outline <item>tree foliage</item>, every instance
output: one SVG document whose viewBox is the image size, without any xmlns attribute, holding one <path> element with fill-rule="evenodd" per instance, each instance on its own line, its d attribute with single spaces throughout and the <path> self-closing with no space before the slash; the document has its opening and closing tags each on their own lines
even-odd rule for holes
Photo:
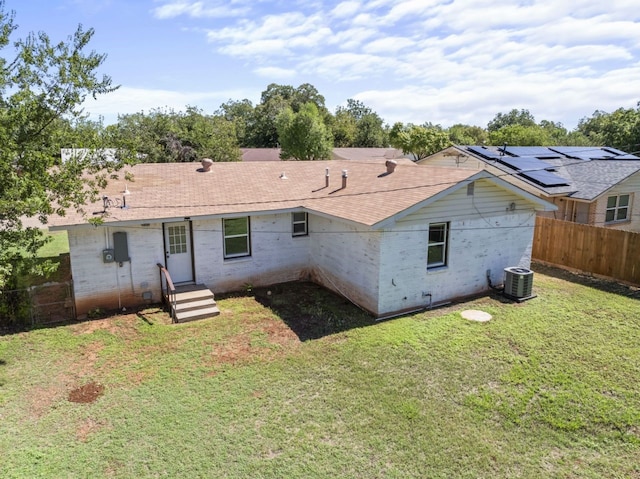
<svg viewBox="0 0 640 479">
<path fill-rule="evenodd" d="M 289 107 L 285 108 L 277 118 L 277 129 L 281 144 L 281 158 L 285 159 L 306 160 L 317 160 L 330 159 L 333 146 L 331 135 L 322 118 L 315 103 L 307 103 L 296 113 Z"/>
<path fill-rule="evenodd" d="M 339 106 L 336 110 L 332 125 L 334 138 L 336 138 L 336 146 L 347 147 L 358 147 L 362 148 L 371 147 L 385 147 L 388 143 L 388 135 L 382 118 L 370 108 L 358 100 L 348 99 L 346 107 Z"/>
<path fill-rule="evenodd" d="M 117 124 L 106 128 L 113 146 L 133 152 L 147 162 L 183 162 L 199 160 L 206 157 L 218 161 L 237 161 L 241 158 L 237 141 L 236 122 L 219 115 L 207 115 L 197 107 L 187 106 L 184 112 L 162 109 L 152 110 L 148 115 L 143 112 L 120 116 Z"/>
<path fill-rule="evenodd" d="M 418 161 L 451 145 L 449 137 L 441 128 L 428 124 L 420 126 L 411 124 L 405 125 L 397 121 L 393 126 L 389 134 L 390 143 L 394 147 L 402 150 L 404 154 L 410 154 L 414 157 L 414 161 Z"/>
<path fill-rule="evenodd" d="M 583 135 L 594 145 L 610 146 L 628 152 L 636 152 L 640 150 L 640 101 L 635 109 L 620 108 L 611 113 L 607 113 L 602 111 L 595 111 L 593 115 L 589 118 L 584 118 L 578 123 L 577 131 Z"/>
<path fill-rule="evenodd" d="M 16 29 L 13 12 L 6 12 L 4 3 L 0 3 L 0 133 L 0 260 L 0 287 L 11 287 L 16 265 L 24 258 L 34 259 L 36 252 L 45 241 L 38 229 L 21 227 L 23 217 L 37 217 L 44 223 L 53 212 L 61 214 L 69 207 L 80 208 L 88 198 L 96 193 L 99 185 L 83 179 L 82 172 L 89 167 L 96 169 L 103 166 L 91 161 L 91 157 L 76 158 L 64 163 L 60 163 L 60 148 L 84 136 L 81 104 L 87 98 L 105 94 L 115 89 L 109 76 L 97 74 L 106 56 L 86 50 L 95 31 L 80 27 L 65 41 L 54 43 L 45 32 L 30 35 L 13 43 L 15 51 L 8 52 L 12 36 Z M 99 140 L 90 133 L 82 138 L 93 146 L 98 146 Z M 107 176 L 99 176 L 99 181 L 104 182 Z"/>
<path fill-rule="evenodd" d="M 506 114 L 502 113 L 497 113 L 493 120 L 490 121 L 487 126 L 487 130 L 490 132 L 496 131 L 506 126 L 520 125 L 525 127 L 534 126 L 536 125 L 534 116 L 527 109 L 516 110 L 518 109 L 513 109 Z"/>
</svg>

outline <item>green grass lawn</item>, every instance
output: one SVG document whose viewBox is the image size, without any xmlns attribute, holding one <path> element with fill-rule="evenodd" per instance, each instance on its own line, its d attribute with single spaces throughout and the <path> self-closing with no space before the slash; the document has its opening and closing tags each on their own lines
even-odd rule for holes
<svg viewBox="0 0 640 479">
<path fill-rule="evenodd" d="M 44 245 L 38 252 L 38 256 L 42 258 L 55 257 L 59 255 L 65 253 L 69 253 L 69 249 L 67 233 L 66 231 L 59 231 L 55 232 L 47 232 L 46 234 L 51 237 L 51 241 Z"/>
<path fill-rule="evenodd" d="M 571 478 L 640 477 L 640 295 L 623 287 L 608 293 L 593 285 L 568 282 L 548 272 L 535 275 L 534 289 L 539 297 L 521 304 L 507 302 L 495 296 L 377 323 L 339 298 L 311 286 L 290 285 L 253 296 L 221 298 L 218 302 L 222 314 L 216 319 L 178 325 L 170 325 L 165 313 L 152 308 L 136 314 L 0 336 L 0 478 L 75 477 L 355 478 L 562 477 Z M 103 392 L 93 403 L 69 402 L 71 391 L 92 382 L 104 387 Z M 494 315 L 489 323 L 466 322 L 459 314 L 463 309 L 481 309 Z"/>
</svg>

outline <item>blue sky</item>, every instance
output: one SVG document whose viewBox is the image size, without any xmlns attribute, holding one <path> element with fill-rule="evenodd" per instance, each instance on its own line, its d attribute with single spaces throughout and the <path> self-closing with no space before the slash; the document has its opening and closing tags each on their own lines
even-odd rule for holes
<svg viewBox="0 0 640 479">
<path fill-rule="evenodd" d="M 640 99 L 640 11 L 637 0 L 373 0 L 367 1 L 255 0 L 6 0 L 5 9 L 16 11 L 17 36 L 23 37 L 32 31 L 45 31 L 53 40 L 64 40 L 79 24 L 96 29 L 91 48 L 108 55 L 102 69 L 121 89 L 84 105 L 93 118 L 103 116 L 106 124 L 116 121 L 117 115 L 167 107 L 179 110 L 190 104 L 212 114 L 224 101 L 250 99 L 255 105 L 270 82 L 296 86 L 308 82 L 318 88 L 331 112 L 350 97 L 362 101 L 388 122 L 438 123 L 446 127 L 456 123 L 484 126 L 498 113 L 526 107 L 539 120 L 561 121 L 569 129 L 598 109 L 634 108 Z"/>
</svg>

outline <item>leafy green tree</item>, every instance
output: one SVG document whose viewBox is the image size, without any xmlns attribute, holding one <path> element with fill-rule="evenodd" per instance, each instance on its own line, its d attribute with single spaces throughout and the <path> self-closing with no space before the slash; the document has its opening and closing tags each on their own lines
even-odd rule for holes
<svg viewBox="0 0 640 479">
<path fill-rule="evenodd" d="M 609 146 L 628 152 L 636 152 L 640 150 L 640 101 L 635 108 L 620 108 L 611 113 L 601 111 L 597 111 L 589 118 L 584 118 L 578 123 L 577 131 L 586 137 L 592 145 Z"/>
<path fill-rule="evenodd" d="M 488 132 L 481 127 L 461 124 L 456 124 L 449 127 L 446 131 L 452 144 L 461 145 L 482 145 L 488 141 Z"/>
<path fill-rule="evenodd" d="M 513 146 L 546 146 L 556 144 L 548 131 L 536 124 L 530 126 L 526 126 L 518 124 L 504 126 L 498 130 L 491 131 L 489 134 L 489 143 L 492 145 L 501 146 L 505 144 Z"/>
<path fill-rule="evenodd" d="M 410 154 L 414 157 L 414 161 L 418 161 L 443 149 L 451 145 L 451 142 L 448 135 L 439 127 L 428 124 L 420 126 L 411 124 L 405 125 L 397 121 L 392 127 L 389 134 L 389 139 L 392 146 L 402 150 L 404 154 Z"/>
<path fill-rule="evenodd" d="M 220 116 L 207 116 L 199 108 L 189 106 L 185 113 L 180 115 L 176 118 L 178 135 L 182 148 L 180 161 L 192 161 L 206 157 L 216 161 L 240 161 L 240 151 L 237 145 L 237 141 L 234 122 L 227 120 Z"/>
<path fill-rule="evenodd" d="M 311 160 L 321 160 L 330 159 L 333 146 L 331 135 L 314 103 L 307 103 L 296 113 L 288 106 L 278 115 L 277 127 L 282 150 L 280 155 L 282 159 Z"/>
<path fill-rule="evenodd" d="M 176 112 L 172 110 L 160 109 L 152 110 L 149 114 L 139 113 L 120 116 L 117 124 L 106 127 L 113 146 L 143 157 L 145 162 L 178 162 L 193 161 L 207 157 L 217 161 L 236 161 L 240 159 L 240 151 L 238 147 L 235 122 L 218 115 L 205 115 L 198 107 L 188 106 L 185 112 Z"/>
<path fill-rule="evenodd" d="M 305 104 L 314 103 L 323 122 L 327 123 L 330 115 L 325 106 L 325 100 L 315 87 L 307 83 L 303 84 L 296 88 L 289 85 L 281 85 L 272 83 L 261 93 L 261 101 L 254 109 L 252 128 L 246 142 L 248 146 L 254 147 L 273 148 L 279 146 L 278 133 L 276 123 L 279 114 L 288 107 L 294 113 L 298 113 Z"/>
<path fill-rule="evenodd" d="M 255 117 L 254 107 L 251 101 L 247 99 L 237 101 L 230 100 L 222 104 L 216 114 L 233 123 L 235 127 L 237 142 L 240 147 L 247 147 L 251 146 L 248 141 L 251 135 L 251 131 L 254 127 Z"/>
<path fill-rule="evenodd" d="M 65 132 L 61 125 L 63 119 L 72 122 L 82 117 L 81 105 L 88 96 L 95 97 L 115 90 L 110 77 L 98 75 L 97 71 L 104 61 L 106 56 L 86 50 L 95 31 L 79 27 L 65 42 L 53 43 L 46 33 L 31 34 L 12 43 L 16 51 L 10 53 L 6 51 L 16 27 L 13 12 L 6 12 L 3 1 L 0 5 L 0 48 L 3 53 L 0 59 L 0 174 L 0 287 L 11 288 L 18 265 L 28 264 L 21 260 L 35 259 L 36 252 L 46 241 L 37 228 L 23 228 L 22 218 L 35 217 L 44 223 L 53 212 L 63 214 L 67 208 L 80 208 L 106 181 L 106 175 L 98 176 L 98 183 L 85 180 L 82 174 L 87 168 L 97 169 L 102 167 L 87 156 L 61 163 L 59 159 L 61 146 L 69 146 Z M 38 270 L 34 260 L 25 267 L 31 271 Z"/>
<path fill-rule="evenodd" d="M 334 140 L 334 147 L 352 147 L 354 146 L 357 133 L 357 125 L 356 120 L 345 108 L 338 107 L 334 116 L 331 117 L 330 126 Z"/>
<path fill-rule="evenodd" d="M 513 108 L 510 112 L 505 114 L 501 113 L 496 114 L 493 120 L 490 121 L 487 126 L 487 130 L 490 132 L 496 131 L 506 126 L 517 125 L 528 127 L 529 126 L 535 126 L 536 124 L 534 116 L 526 109 L 517 110 Z"/>
<path fill-rule="evenodd" d="M 333 131 L 336 142 L 339 146 L 348 147 L 385 147 L 388 143 L 388 136 L 382 118 L 361 102 L 353 99 L 348 99 L 346 107 L 340 106 L 336 109 L 333 124 Z"/>
</svg>

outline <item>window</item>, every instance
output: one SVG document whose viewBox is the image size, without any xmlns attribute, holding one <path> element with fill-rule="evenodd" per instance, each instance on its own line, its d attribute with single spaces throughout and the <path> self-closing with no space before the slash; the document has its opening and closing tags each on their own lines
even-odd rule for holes
<svg viewBox="0 0 640 479">
<path fill-rule="evenodd" d="M 241 217 L 243 218 L 223 219 L 224 251 L 224 258 L 232 258 L 246 256 L 250 256 L 250 245 L 249 222 L 249 217 Z"/>
<path fill-rule="evenodd" d="M 607 202 L 605 221 L 607 223 L 629 220 L 629 214 L 630 194 L 623 194 L 625 195 L 612 196 L 608 197 Z"/>
<path fill-rule="evenodd" d="M 179 226 L 169 226 L 168 229 L 169 249 L 169 253 L 172 255 L 186 253 L 188 248 L 187 241 L 186 226 L 183 225 Z"/>
<path fill-rule="evenodd" d="M 308 234 L 308 214 L 305 212 L 297 212 L 292 214 L 292 236 L 303 236 Z"/>
<path fill-rule="evenodd" d="M 448 244 L 448 237 L 449 223 L 434 223 L 429 225 L 427 263 L 427 268 L 432 268 L 446 266 L 447 262 Z"/>
</svg>

